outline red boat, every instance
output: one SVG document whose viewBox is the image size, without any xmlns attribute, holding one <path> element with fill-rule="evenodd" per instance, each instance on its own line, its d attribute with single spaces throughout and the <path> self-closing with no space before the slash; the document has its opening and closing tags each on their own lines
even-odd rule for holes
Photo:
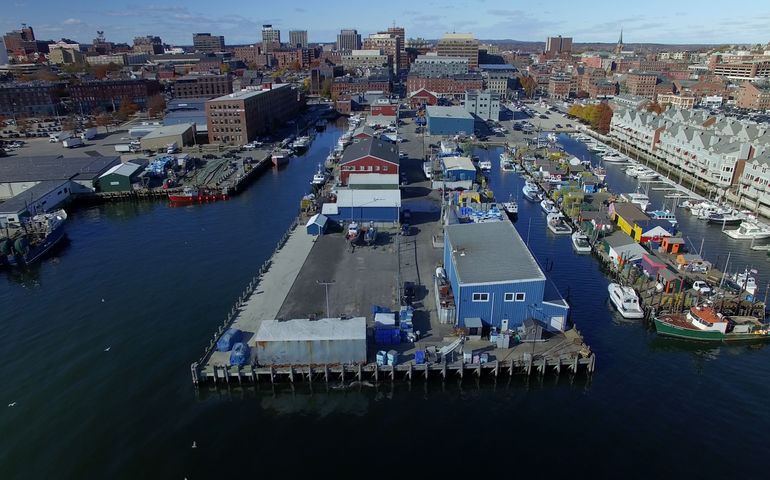
<svg viewBox="0 0 770 480">
<path fill-rule="evenodd" d="M 210 191 L 206 189 L 201 189 L 189 187 L 185 187 L 182 192 L 174 193 L 169 193 L 169 200 L 173 203 L 181 204 L 182 203 L 198 203 L 223 200 L 227 200 L 228 198 L 227 194 L 223 192 Z"/>
</svg>

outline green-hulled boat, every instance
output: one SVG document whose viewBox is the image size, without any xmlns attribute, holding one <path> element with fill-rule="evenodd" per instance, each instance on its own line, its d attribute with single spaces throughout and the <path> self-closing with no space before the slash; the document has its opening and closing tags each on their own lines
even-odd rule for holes
<svg viewBox="0 0 770 480">
<path fill-rule="evenodd" d="M 761 322 L 754 317 L 728 317 L 716 312 L 711 307 L 692 307 L 687 313 L 673 314 L 666 314 L 654 317 L 657 333 L 661 335 L 697 341 L 718 342 L 745 342 L 770 340 L 770 326 Z"/>
</svg>

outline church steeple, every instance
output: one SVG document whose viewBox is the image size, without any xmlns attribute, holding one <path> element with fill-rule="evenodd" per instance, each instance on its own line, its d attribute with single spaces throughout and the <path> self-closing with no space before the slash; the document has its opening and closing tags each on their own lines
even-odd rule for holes
<svg viewBox="0 0 770 480">
<path fill-rule="evenodd" d="M 624 45 L 623 42 L 623 29 L 621 28 L 619 39 L 615 49 L 615 52 L 618 56 L 622 53 Z"/>
</svg>

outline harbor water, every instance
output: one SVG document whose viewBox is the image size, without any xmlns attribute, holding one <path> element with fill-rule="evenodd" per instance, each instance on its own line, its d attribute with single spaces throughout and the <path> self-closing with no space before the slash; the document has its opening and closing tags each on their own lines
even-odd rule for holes
<svg viewBox="0 0 770 480">
<path fill-rule="evenodd" d="M 539 205 L 521 200 L 517 228 L 572 308 L 572 318 L 598 357 L 596 373 L 589 379 L 585 374 L 490 380 L 457 380 L 335 387 L 318 385 L 193 388 L 189 372 L 189 363 L 199 357 L 210 336 L 295 217 L 300 197 L 308 190 L 310 180 L 341 132 L 332 126 L 316 138 L 308 152 L 279 171 L 265 172 L 246 192 L 226 202 L 171 208 L 164 202 L 120 203 L 73 211 L 68 227 L 68 242 L 51 257 L 28 271 L 0 273 L 0 379 L 0 478 L 221 478 L 231 475 L 299 478 L 331 471 L 341 478 L 352 474 L 382 476 L 387 472 L 458 473 L 466 470 L 510 476 L 516 472 L 549 476 L 646 478 L 654 477 L 723 478 L 763 476 L 770 421 L 765 402 L 770 396 L 769 350 L 763 346 L 702 345 L 659 338 L 642 323 L 625 321 L 614 314 L 607 301 L 607 281 L 594 257 L 573 254 L 569 237 L 549 234 Z M 686 235 L 712 261 L 732 253 L 731 263 L 758 267 L 762 289 L 768 280 L 764 252 L 753 252 L 711 227 L 677 212 Z M 499 148 L 477 151 L 494 162 L 490 185 L 500 201 L 521 194 L 522 177 L 498 169 Z M 617 167 L 608 166 L 608 180 L 616 192 L 636 190 Z M 581 157 L 580 145 L 562 137 L 566 149 Z M 661 204 L 656 192 L 649 192 L 655 206 Z"/>
</svg>

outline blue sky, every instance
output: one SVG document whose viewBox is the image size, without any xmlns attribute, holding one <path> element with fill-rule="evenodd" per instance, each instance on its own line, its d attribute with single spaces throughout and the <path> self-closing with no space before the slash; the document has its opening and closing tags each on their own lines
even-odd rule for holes
<svg viewBox="0 0 770 480">
<path fill-rule="evenodd" d="M 132 2 L 115 0 L 3 0 L 4 6 L 0 6 L 0 31 L 5 32 L 25 23 L 33 26 L 37 37 L 44 39 L 70 38 L 86 43 L 91 42 L 97 30 L 104 30 L 108 40 L 130 43 L 135 35 L 156 34 L 170 44 L 192 44 L 191 33 L 200 31 L 223 35 L 227 44 L 252 43 L 259 40 L 261 25 L 267 22 L 282 30 L 282 39 L 292 29 L 307 29 L 310 42 L 334 41 L 340 28 L 357 28 L 364 36 L 395 23 L 406 28 L 407 37 L 437 38 L 446 31 L 471 31 L 480 39 L 544 40 L 547 35 L 573 36 L 576 42 L 615 42 L 622 25 L 626 42 L 697 43 L 764 43 L 770 41 L 770 1 L 736 0 L 725 2 L 682 0 L 677 2 L 656 0 L 629 2 L 622 0 L 577 1 L 555 0 L 541 2 L 506 0 L 391 0 L 386 3 L 344 0 L 278 2 L 262 0 L 231 0 L 220 2 L 189 0 L 182 2 L 137 0 Z"/>
</svg>

